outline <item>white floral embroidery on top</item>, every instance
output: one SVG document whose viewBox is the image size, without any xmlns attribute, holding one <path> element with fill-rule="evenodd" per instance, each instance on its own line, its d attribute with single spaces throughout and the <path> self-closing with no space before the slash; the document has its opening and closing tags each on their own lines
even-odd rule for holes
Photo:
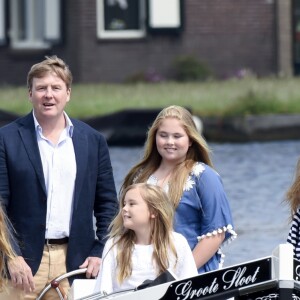
<svg viewBox="0 0 300 300">
<path fill-rule="evenodd" d="M 192 175 L 193 174 L 198 177 L 205 169 L 205 166 L 202 164 L 197 162 L 193 167 L 192 171 Z"/>
<path fill-rule="evenodd" d="M 192 190 L 192 188 L 195 183 L 194 179 L 193 181 L 191 177 L 192 176 L 188 176 L 187 180 L 183 188 L 184 191 L 189 191 L 191 188 Z"/>
<path fill-rule="evenodd" d="M 147 184 L 156 185 L 158 185 L 158 178 L 156 177 L 152 174 L 152 176 L 151 174 L 147 181 Z M 169 184 L 168 182 L 164 185 L 163 189 L 167 194 L 169 191 Z"/>
<path fill-rule="evenodd" d="M 205 169 L 204 165 L 199 163 L 195 163 L 192 169 L 191 174 L 196 176 L 197 178 Z M 188 176 L 187 180 L 183 188 L 184 191 L 188 191 L 192 188 L 195 183 L 191 176 Z"/>
</svg>

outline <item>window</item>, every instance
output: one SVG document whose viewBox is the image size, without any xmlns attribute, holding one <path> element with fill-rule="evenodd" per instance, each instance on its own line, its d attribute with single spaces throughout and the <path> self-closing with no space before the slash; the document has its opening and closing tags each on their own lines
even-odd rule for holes
<svg viewBox="0 0 300 300">
<path fill-rule="evenodd" d="M 5 0 L 0 0 L 0 45 L 5 43 L 6 39 L 5 32 Z"/>
<path fill-rule="evenodd" d="M 52 43 L 59 41 L 61 28 L 60 23 L 61 18 L 60 13 L 60 0 L 10 0 L 10 32 L 9 30 L 11 44 L 12 48 L 22 48 L 33 49 L 40 48 L 42 49 L 50 47 Z"/>
<path fill-rule="evenodd" d="M 145 36 L 145 0 L 97 0 L 97 34 L 98 38 L 141 38 Z"/>
<path fill-rule="evenodd" d="M 155 31 L 170 31 L 168 32 L 175 31 L 179 31 L 182 27 L 182 0 L 148 0 L 148 25 L 150 30 Z"/>
</svg>

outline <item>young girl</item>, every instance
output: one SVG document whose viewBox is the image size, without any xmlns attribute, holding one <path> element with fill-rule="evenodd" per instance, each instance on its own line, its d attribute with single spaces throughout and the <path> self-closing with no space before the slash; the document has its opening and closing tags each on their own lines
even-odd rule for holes
<svg viewBox="0 0 300 300">
<path fill-rule="evenodd" d="M 122 189 L 133 183 L 144 182 L 162 187 L 169 195 L 175 208 L 175 219 L 174 230 L 180 233 L 187 239 L 193 254 L 199 273 L 215 270 L 222 266 L 223 256 L 221 249 L 225 242 L 235 238 L 236 234 L 233 228 L 233 222 L 229 203 L 219 174 L 213 169 L 208 146 L 198 131 L 189 111 L 179 106 L 169 106 L 160 112 L 149 129 L 145 146 L 144 156 L 140 162 L 130 170 L 124 181 Z"/>
<path fill-rule="evenodd" d="M 152 280 L 165 271 L 169 269 L 179 279 L 181 279 L 197 275 L 197 269 L 189 246 L 185 238 L 181 235 L 172 231 L 173 225 L 173 207 L 166 194 L 161 188 L 143 183 L 129 185 L 123 192 L 120 201 L 120 208 L 118 214 L 110 225 L 110 238 L 106 243 L 102 257 L 103 258 L 98 277 L 95 291 L 99 291 L 109 293 L 127 289 L 134 289 L 146 280 Z"/>
<path fill-rule="evenodd" d="M 290 229 L 287 240 L 287 242 L 293 245 L 294 251 L 294 258 L 300 260 L 300 159 L 299 159 L 297 164 L 295 178 L 292 184 L 288 190 L 287 192 L 286 199 L 288 202 L 290 206 L 292 223 Z"/>
</svg>

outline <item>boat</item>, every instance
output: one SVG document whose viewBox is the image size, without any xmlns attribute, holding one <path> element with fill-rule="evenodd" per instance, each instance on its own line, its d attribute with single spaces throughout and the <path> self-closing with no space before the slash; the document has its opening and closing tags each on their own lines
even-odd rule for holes
<svg viewBox="0 0 300 300">
<path fill-rule="evenodd" d="M 136 288 L 131 290 L 126 290 L 110 294 L 100 293 L 94 291 L 95 279 L 75 279 L 72 285 L 68 296 L 68 300 L 98 300 L 103 299 L 126 300 L 194 300 L 198 299 L 207 300 L 223 300 L 227 299 L 236 300 L 291 300 L 300 300 L 300 262 L 293 258 L 293 246 L 287 243 L 278 245 L 269 256 L 231 266 L 218 270 L 209 272 L 184 279 L 172 281 L 149 287 Z M 42 291 L 41 296 L 36 300 L 41 300 L 45 291 L 54 287 L 60 296 L 60 299 L 64 299 L 59 287 L 59 280 L 71 276 L 75 275 L 79 272 L 83 273 L 84 269 L 76 271 L 70 272 L 55 279 Z"/>
</svg>

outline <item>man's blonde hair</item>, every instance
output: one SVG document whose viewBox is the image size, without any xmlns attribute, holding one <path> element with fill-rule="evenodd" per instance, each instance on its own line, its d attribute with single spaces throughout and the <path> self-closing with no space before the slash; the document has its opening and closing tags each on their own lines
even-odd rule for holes
<svg viewBox="0 0 300 300">
<path fill-rule="evenodd" d="M 67 89 L 70 89 L 71 87 L 72 82 L 73 78 L 70 70 L 67 64 L 61 59 L 54 55 L 55 56 L 49 56 L 51 57 L 46 56 L 46 59 L 39 63 L 33 65 L 30 70 L 27 77 L 27 86 L 30 91 L 32 88 L 33 79 L 36 78 L 41 78 L 46 75 L 45 74 L 49 73 L 53 73 L 55 74 L 65 82 Z"/>
</svg>

